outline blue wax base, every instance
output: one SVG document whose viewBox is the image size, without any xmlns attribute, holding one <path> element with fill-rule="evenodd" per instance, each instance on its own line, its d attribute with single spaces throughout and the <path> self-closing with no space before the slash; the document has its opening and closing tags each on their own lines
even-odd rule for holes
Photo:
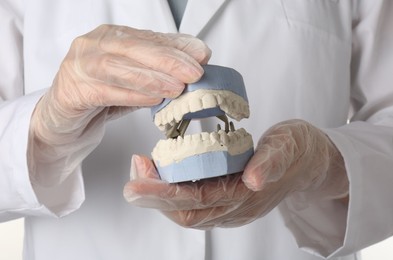
<svg viewBox="0 0 393 260">
<path fill-rule="evenodd" d="M 232 156 L 227 151 L 221 151 L 205 153 L 188 157 L 177 163 L 173 163 L 167 166 L 161 167 L 156 161 L 156 167 L 162 180 L 164 180 L 170 183 L 174 183 L 199 180 L 209 178 L 216 177 L 239 172 L 243 171 L 248 161 L 254 153 L 253 147 L 247 151 L 241 154 Z"/>
</svg>

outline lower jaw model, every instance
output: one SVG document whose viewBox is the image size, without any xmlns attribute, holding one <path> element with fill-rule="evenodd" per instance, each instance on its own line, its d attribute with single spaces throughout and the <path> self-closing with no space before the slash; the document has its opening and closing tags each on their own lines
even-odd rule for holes
<svg viewBox="0 0 393 260">
<path fill-rule="evenodd" d="M 249 116 L 249 110 L 248 101 L 242 77 L 238 72 L 230 68 L 213 65 L 204 65 L 204 74 L 198 82 L 188 85 L 182 95 L 175 99 L 166 99 L 159 105 L 152 108 L 152 113 L 155 125 L 166 134 L 167 139 L 159 141 L 153 150 L 152 156 L 161 179 L 171 183 L 193 181 L 226 175 L 243 171 L 246 164 L 254 153 L 252 137 L 242 128 L 235 130 L 234 123 L 229 121 L 227 116 L 238 121 Z M 210 133 L 206 132 L 189 135 L 184 135 L 190 120 L 205 118 L 207 117 L 216 117 L 225 124 L 222 130 L 219 123 L 216 131 Z"/>
</svg>

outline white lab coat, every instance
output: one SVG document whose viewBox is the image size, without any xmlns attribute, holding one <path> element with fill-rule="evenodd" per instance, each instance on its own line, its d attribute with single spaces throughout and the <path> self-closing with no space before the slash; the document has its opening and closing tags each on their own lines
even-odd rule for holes
<svg viewBox="0 0 393 260">
<path fill-rule="evenodd" d="M 333 259 L 357 259 L 353 252 L 391 235 L 393 230 L 393 209 L 391 205 L 393 176 L 393 90 L 392 79 L 393 55 L 391 49 L 393 45 L 393 2 L 376 0 L 353 1 L 345 0 L 189 0 L 179 32 L 197 35 L 210 46 L 213 52 L 210 63 L 233 67 L 243 74 L 250 102 L 251 118 L 234 125 L 244 127 L 253 135 L 255 143 L 268 127 L 282 120 L 293 118 L 302 118 L 323 129 L 342 152 L 350 182 L 350 202 L 348 211 L 339 203 L 330 201 L 316 202 L 300 195 L 288 198 L 266 216 L 252 223 L 239 228 L 223 229 L 218 228 L 207 232 L 179 227 L 154 210 L 137 208 L 126 203 L 122 196 L 123 186 L 129 178 L 129 159 L 132 153 L 149 154 L 157 141 L 164 136 L 152 124 L 149 109 L 143 109 L 108 123 L 103 141 L 74 174 L 58 187 L 32 189 L 29 180 L 26 159 L 29 118 L 44 88 L 49 87 L 73 38 L 89 31 L 103 23 L 117 24 L 163 32 L 177 32 L 169 7 L 165 0 L 55 0 L 2 0 L 0 4 L 0 98 L 0 109 L 0 221 L 26 216 L 25 258 L 30 260 L 95 259 L 205 259 L 232 260 L 248 259 L 296 260 L 319 259 L 317 255 L 337 257 Z M 208 123 L 193 125 L 194 131 L 201 131 Z M 366 121 L 346 124 L 349 114 L 353 121 Z"/>
</svg>

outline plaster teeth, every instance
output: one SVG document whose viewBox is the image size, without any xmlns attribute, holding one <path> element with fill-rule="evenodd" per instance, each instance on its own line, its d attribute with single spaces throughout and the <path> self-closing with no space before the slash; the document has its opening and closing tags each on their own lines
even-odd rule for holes
<svg viewBox="0 0 393 260">
<path fill-rule="evenodd" d="M 175 121 L 178 122 L 182 120 L 184 114 L 180 113 L 182 112 L 178 110 L 174 110 L 173 114 L 174 112 L 174 115 Z"/>
<path fill-rule="evenodd" d="M 243 118 L 247 118 L 249 115 L 249 107 L 247 102 L 241 97 L 231 91 L 221 90 L 220 91 L 214 90 L 199 89 L 192 92 L 188 92 L 173 100 L 165 107 L 155 114 L 154 122 L 159 129 L 163 131 L 167 128 L 166 124 L 173 124 L 180 121 L 184 115 L 191 112 L 195 112 L 210 108 L 219 107 L 230 117 L 239 120 Z"/>
<path fill-rule="evenodd" d="M 199 134 L 193 134 L 191 137 L 192 142 L 200 142 L 201 140 L 201 134 L 197 133 Z"/>
<path fill-rule="evenodd" d="M 201 100 L 199 99 L 193 99 L 191 100 L 190 101 L 190 112 L 195 112 L 200 110 L 202 106 L 201 105 Z"/>
<path fill-rule="evenodd" d="M 232 132 L 236 135 L 237 139 L 239 139 L 246 134 L 248 133 L 243 129 L 245 128 L 240 128 L 240 129 L 234 132 Z"/>
<path fill-rule="evenodd" d="M 207 94 L 202 97 L 202 104 L 204 109 L 216 107 L 217 105 L 218 104 L 216 99 L 214 95 L 210 94 Z"/>
<path fill-rule="evenodd" d="M 236 141 L 238 140 L 238 136 L 233 132 L 229 132 L 228 135 L 229 138 L 231 138 Z"/>
<path fill-rule="evenodd" d="M 190 105 L 186 102 L 184 102 L 180 104 L 180 111 L 183 115 L 188 113 L 190 111 L 189 106 Z"/>
<path fill-rule="evenodd" d="M 206 132 L 202 132 L 201 135 L 201 137 L 202 141 L 206 141 L 210 140 L 210 134 Z"/>
<path fill-rule="evenodd" d="M 166 111 L 166 116 L 165 114 L 166 122 L 167 122 L 171 123 L 173 120 L 173 113 L 169 111 Z"/>
<path fill-rule="evenodd" d="M 204 132 L 197 134 L 187 135 L 173 139 L 160 140 L 157 144 L 152 153 L 153 159 L 161 165 L 159 166 L 164 166 L 174 162 L 178 162 L 187 157 L 198 154 L 201 154 L 214 151 L 226 151 L 232 155 L 243 153 L 253 147 L 253 143 L 251 135 L 246 132 L 242 127 L 234 132 L 229 132 L 228 134 L 222 130 L 210 133 Z"/>
<path fill-rule="evenodd" d="M 190 145 L 191 143 L 191 136 L 189 135 L 185 135 L 184 138 L 184 144 L 186 145 Z"/>
<path fill-rule="evenodd" d="M 211 132 L 209 136 L 210 138 L 210 142 L 215 143 L 219 140 L 219 136 L 217 132 L 212 132 L 212 134 Z"/>
<path fill-rule="evenodd" d="M 176 140 L 178 146 L 179 145 L 183 145 L 184 141 L 184 138 L 182 136 L 178 136 Z"/>
<path fill-rule="evenodd" d="M 161 114 L 157 114 L 156 113 L 155 118 L 156 125 L 162 125 L 163 124 L 162 119 L 162 115 Z"/>
<path fill-rule="evenodd" d="M 223 100 L 222 96 L 219 95 L 215 98 L 217 98 L 217 102 L 220 104 L 224 103 Z"/>
</svg>

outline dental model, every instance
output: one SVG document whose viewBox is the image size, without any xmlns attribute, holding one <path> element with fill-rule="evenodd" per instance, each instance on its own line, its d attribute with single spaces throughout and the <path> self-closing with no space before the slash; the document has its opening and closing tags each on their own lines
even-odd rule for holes
<svg viewBox="0 0 393 260">
<path fill-rule="evenodd" d="M 238 121 L 249 116 L 249 110 L 248 101 L 242 77 L 238 72 L 230 68 L 213 65 L 204 65 L 204 74 L 198 82 L 188 85 L 182 94 L 177 99 L 166 99 L 159 105 L 152 108 L 152 114 L 155 125 L 166 134 L 167 139 L 159 141 L 153 150 L 152 156 L 161 179 L 173 183 L 188 181 L 194 181 L 243 171 L 246 164 L 253 154 L 253 143 L 251 135 L 242 128 L 235 130 L 233 122 L 229 122 L 227 115 Z M 205 118 L 207 117 L 216 117 L 224 122 L 224 130 L 218 123 L 217 131 L 210 133 L 206 132 L 190 135 L 184 135 L 191 120 Z"/>
</svg>

